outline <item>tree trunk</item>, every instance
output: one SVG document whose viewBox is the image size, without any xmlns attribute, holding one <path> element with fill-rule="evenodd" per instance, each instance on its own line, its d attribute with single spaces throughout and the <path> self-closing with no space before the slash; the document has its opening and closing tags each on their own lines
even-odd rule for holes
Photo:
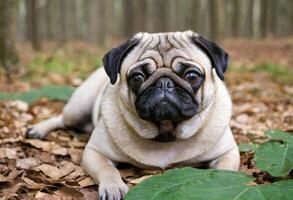
<svg viewBox="0 0 293 200">
<path fill-rule="evenodd" d="M 16 43 L 15 38 L 15 23 L 16 18 L 15 14 L 16 8 L 16 1 L 14 0 L 0 0 L 0 28 L 1 26 L 0 33 L 0 56 L 1 66 L 8 71 L 11 71 L 14 67 L 18 60 L 18 56 L 15 43 Z"/>
<path fill-rule="evenodd" d="M 68 12 L 66 8 L 67 1 L 63 0 L 61 0 L 59 5 L 60 7 L 60 27 L 61 39 L 61 43 L 66 43 L 68 38 L 68 26 L 66 18 L 68 14 L 66 13 Z"/>
<path fill-rule="evenodd" d="M 147 1 L 145 0 L 139 0 L 134 2 L 135 4 L 135 28 L 134 26 L 135 32 L 142 32 L 147 31 L 146 28 L 147 13 L 148 9 Z"/>
<path fill-rule="evenodd" d="M 247 22 L 246 26 L 248 30 L 247 31 L 247 37 L 252 38 L 253 36 L 253 0 L 250 0 L 246 3 L 248 3 L 248 11 Z"/>
<path fill-rule="evenodd" d="M 261 29 L 261 35 L 262 37 L 266 37 L 267 35 L 268 25 L 267 21 L 268 9 L 268 1 L 266 0 L 262 0 L 261 3 L 261 22 L 260 20 L 261 25 L 260 23 Z"/>
<path fill-rule="evenodd" d="M 97 41 L 98 45 L 103 46 L 105 45 L 105 35 L 106 29 L 105 31 L 106 26 L 105 19 L 105 10 L 106 0 L 98 0 L 98 6 L 97 10 L 98 14 L 97 23 L 98 24 L 97 28 L 97 32 L 98 36 Z"/>
<path fill-rule="evenodd" d="M 134 33 L 134 4 L 133 0 L 124 0 L 123 3 L 124 22 L 123 30 L 124 34 L 125 37 L 129 37 L 133 35 Z"/>
<path fill-rule="evenodd" d="M 51 16 L 52 10 L 52 1 L 46 1 L 45 9 L 46 11 L 46 33 L 47 33 L 46 35 L 47 39 L 51 40 L 53 38 L 52 25 L 52 21 L 51 17 L 53 16 Z"/>
<path fill-rule="evenodd" d="M 38 1 L 36 0 L 27 0 L 26 3 L 27 19 L 28 25 L 27 23 L 28 28 L 29 38 L 31 39 L 32 45 L 34 50 L 40 50 L 41 48 L 41 41 L 39 32 L 38 27 L 38 21 L 37 21 L 39 16 L 38 15 L 37 5 Z"/>
<path fill-rule="evenodd" d="M 157 32 L 163 32 L 167 31 L 167 24 L 168 20 L 167 18 L 169 3 L 169 1 L 161 0 L 155 0 L 153 3 L 155 4 L 153 8 L 155 12 L 155 19 L 152 20 L 154 20 L 155 30 Z"/>
<path fill-rule="evenodd" d="M 239 0 L 234 0 L 233 3 L 233 17 L 232 15 L 233 19 L 232 23 L 233 29 L 233 36 L 235 37 L 239 37 L 240 33 L 240 25 L 239 21 L 240 11 L 241 7 L 240 9 L 240 4 Z"/>
<path fill-rule="evenodd" d="M 224 4 L 223 0 L 211 0 L 211 6 L 210 4 L 211 14 L 211 24 L 210 22 L 211 37 L 212 39 L 218 42 L 223 38 L 224 32 Z"/>
<path fill-rule="evenodd" d="M 191 0 L 190 11 L 191 9 L 190 15 L 191 13 L 190 25 L 192 29 L 192 30 L 196 32 L 200 30 L 200 0 Z"/>
</svg>

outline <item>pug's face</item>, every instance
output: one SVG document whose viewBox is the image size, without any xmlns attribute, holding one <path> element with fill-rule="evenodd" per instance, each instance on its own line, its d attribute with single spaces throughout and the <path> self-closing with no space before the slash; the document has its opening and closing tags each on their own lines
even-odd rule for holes
<svg viewBox="0 0 293 200">
<path fill-rule="evenodd" d="M 210 91 L 204 92 L 204 90 L 213 90 L 212 69 L 214 67 L 219 77 L 223 80 L 223 74 L 226 69 L 227 61 L 227 54 L 221 49 L 213 43 L 190 31 L 184 32 L 151 34 L 145 33 L 138 34 L 127 42 L 109 52 L 104 58 L 104 64 L 106 71 L 110 78 L 112 83 L 115 83 L 119 72 L 120 72 L 120 83 L 121 88 L 127 88 L 127 96 L 140 118 L 153 124 L 158 127 L 159 133 L 153 140 L 164 142 L 169 142 L 176 139 L 174 131 L 179 124 L 192 118 L 196 115 L 208 105 L 207 102 L 215 92 Z"/>
</svg>

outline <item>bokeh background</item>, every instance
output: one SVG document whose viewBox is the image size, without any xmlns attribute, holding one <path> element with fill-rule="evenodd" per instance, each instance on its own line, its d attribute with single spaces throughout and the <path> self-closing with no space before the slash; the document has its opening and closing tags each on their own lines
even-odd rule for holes
<svg viewBox="0 0 293 200">
<path fill-rule="evenodd" d="M 228 69 L 225 75 L 225 81 L 233 101 L 233 113 L 230 125 L 237 143 L 261 143 L 267 139 L 263 133 L 269 129 L 279 129 L 293 133 L 293 0 L 0 0 L 0 199 L 33 199 L 37 198 L 50 199 L 97 199 L 97 187 L 88 176 L 84 174 L 79 164 L 88 136 L 77 131 L 62 130 L 54 131 L 45 141 L 25 139 L 25 133 L 28 127 L 35 123 L 59 114 L 73 91 L 89 74 L 102 65 L 101 58 L 105 53 L 137 32 L 157 32 L 193 30 L 216 42 L 230 54 L 230 61 Z M 161 170 L 141 170 L 129 166 L 120 170 L 124 179 L 131 188 L 146 176 L 161 173 Z M 264 183 L 271 181 L 255 168 L 251 153 L 241 153 L 241 171 L 252 174 Z"/>
<path fill-rule="evenodd" d="M 194 30 L 212 39 L 218 40 L 222 38 L 238 37 L 256 39 L 273 36 L 282 37 L 291 35 L 293 31 L 292 23 L 293 17 L 293 2 L 289 0 L 181 0 L 25 0 L 21 1 L 16 1 L 16 37 L 18 41 L 31 41 L 35 49 L 41 48 L 42 41 L 46 41 L 51 40 L 63 43 L 74 40 L 81 40 L 100 45 L 104 45 L 115 39 L 123 39 L 141 31 L 153 32 L 182 31 L 189 29 Z"/>
</svg>

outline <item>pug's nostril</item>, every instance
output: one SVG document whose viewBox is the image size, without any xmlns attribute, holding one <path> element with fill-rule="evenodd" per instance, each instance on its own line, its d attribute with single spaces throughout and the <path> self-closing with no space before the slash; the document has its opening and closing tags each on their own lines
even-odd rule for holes
<svg viewBox="0 0 293 200">
<path fill-rule="evenodd" d="M 173 82 L 174 81 L 169 81 L 171 82 L 167 82 L 167 87 L 170 88 L 174 87 L 175 86 Z"/>
<path fill-rule="evenodd" d="M 175 86 L 174 81 L 173 83 L 172 79 L 165 77 L 161 77 L 163 78 L 158 79 L 155 84 L 156 87 L 163 89 L 171 88 Z"/>
</svg>

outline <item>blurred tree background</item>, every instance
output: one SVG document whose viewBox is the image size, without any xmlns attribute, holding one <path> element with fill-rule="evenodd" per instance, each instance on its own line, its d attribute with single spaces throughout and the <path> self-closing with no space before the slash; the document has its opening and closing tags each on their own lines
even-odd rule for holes
<svg viewBox="0 0 293 200">
<path fill-rule="evenodd" d="M 15 6 L 16 34 L 17 41 L 31 41 L 33 47 L 37 50 L 41 49 L 43 41 L 56 41 L 62 44 L 74 40 L 82 40 L 99 45 L 106 45 L 114 39 L 120 39 L 128 37 L 137 32 L 143 31 L 152 32 L 183 31 L 189 29 L 194 30 L 212 39 L 217 40 L 228 37 L 261 38 L 272 36 L 282 37 L 291 35 L 293 31 L 292 21 L 293 19 L 293 0 L 179 0 L 18 0 L 11 0 L 5 1 L 1 0 L 3 9 L 6 6 Z M 15 5 L 8 5 L 3 2 L 14 2 Z"/>
</svg>

